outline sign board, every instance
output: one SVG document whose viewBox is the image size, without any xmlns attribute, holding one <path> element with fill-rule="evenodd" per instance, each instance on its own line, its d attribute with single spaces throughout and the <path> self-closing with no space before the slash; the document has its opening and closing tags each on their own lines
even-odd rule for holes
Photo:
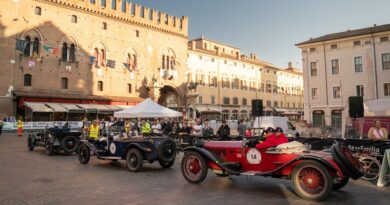
<svg viewBox="0 0 390 205">
<path fill-rule="evenodd" d="M 378 183 L 377 181 L 377 186 L 382 187 L 386 185 L 386 184 L 390 182 L 389 176 L 387 175 L 390 168 L 390 149 L 386 149 L 385 152 L 384 157 L 383 159 L 381 168 L 379 174 Z"/>
<path fill-rule="evenodd" d="M 26 130 L 36 130 L 45 129 L 47 125 L 47 127 L 52 127 L 56 126 L 61 127 L 67 122 L 65 121 L 41 121 L 37 122 L 24 122 L 23 125 L 23 129 Z M 4 122 L 3 130 L 5 131 L 9 131 L 16 130 L 17 128 L 17 123 L 15 122 Z M 82 127 L 82 122 L 78 121 L 68 121 L 68 123 L 71 129 L 77 129 Z"/>
</svg>

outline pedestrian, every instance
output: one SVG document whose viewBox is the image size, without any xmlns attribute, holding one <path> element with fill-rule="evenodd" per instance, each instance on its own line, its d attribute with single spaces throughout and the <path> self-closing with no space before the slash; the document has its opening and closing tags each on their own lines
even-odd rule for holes
<svg viewBox="0 0 390 205">
<path fill-rule="evenodd" d="M 173 122 L 172 133 L 175 134 L 179 134 L 181 132 L 181 128 L 179 122 L 175 121 Z"/>
<path fill-rule="evenodd" d="M 238 123 L 237 129 L 239 137 L 243 137 L 247 128 L 247 127 L 243 122 L 243 120 L 239 120 Z"/>
<path fill-rule="evenodd" d="M 106 135 L 106 122 L 104 118 L 100 121 L 99 125 L 100 127 L 100 135 L 102 136 Z"/>
<path fill-rule="evenodd" d="M 173 132 L 173 122 L 171 120 L 167 120 L 166 123 L 165 127 L 163 129 L 163 134 L 167 135 Z"/>
<path fill-rule="evenodd" d="M 219 128 L 217 132 L 218 135 L 221 140 L 228 140 L 230 135 L 230 128 L 227 124 L 225 120 L 224 121 L 223 119 L 222 124 Z"/>
<path fill-rule="evenodd" d="M 204 126 L 202 130 L 203 136 L 204 137 L 212 137 L 214 134 L 214 130 L 210 127 L 209 126 L 209 120 L 207 119 L 205 119 L 204 124 Z"/>
<path fill-rule="evenodd" d="M 3 118 L 0 114 L 0 137 L 2 134 L 3 127 L 4 125 Z"/>
<path fill-rule="evenodd" d="M 18 136 L 21 137 L 22 137 L 23 133 L 23 121 L 21 116 L 20 115 L 17 122 L 17 126 L 18 130 L 17 129 L 18 133 Z"/>
<path fill-rule="evenodd" d="M 381 127 L 381 123 L 380 120 L 374 120 L 373 125 L 369 130 L 368 133 L 368 139 L 376 141 L 379 140 L 388 140 L 388 133 L 386 129 L 387 128 Z"/>
<path fill-rule="evenodd" d="M 89 132 L 89 139 L 92 140 L 97 140 L 99 137 L 100 132 L 100 128 L 97 120 L 93 120 L 92 124 L 89 128 L 88 130 Z"/>
<path fill-rule="evenodd" d="M 201 121 L 201 119 L 200 118 L 196 118 L 195 125 L 192 126 L 192 135 L 197 136 L 203 136 L 202 131 L 203 127 Z"/>
<path fill-rule="evenodd" d="M 163 133 L 162 132 L 162 128 L 161 125 L 156 118 L 155 120 L 154 118 L 153 124 L 151 128 L 152 129 L 152 133 L 159 134 Z"/>
<path fill-rule="evenodd" d="M 252 137 L 252 132 L 250 127 L 248 127 L 245 132 L 245 137 Z"/>
<path fill-rule="evenodd" d="M 125 129 L 125 132 L 127 136 L 131 136 L 131 132 L 132 128 L 131 122 L 128 120 L 125 121 L 125 127 L 124 125 Z"/>
<path fill-rule="evenodd" d="M 149 122 L 144 120 L 142 120 L 141 125 L 141 131 L 143 135 L 145 134 L 149 134 L 151 130 L 151 127 Z"/>
</svg>

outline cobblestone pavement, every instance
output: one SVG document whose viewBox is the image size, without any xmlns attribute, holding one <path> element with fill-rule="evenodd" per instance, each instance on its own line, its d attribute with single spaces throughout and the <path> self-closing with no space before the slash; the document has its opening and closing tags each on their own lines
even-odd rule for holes
<svg viewBox="0 0 390 205">
<path fill-rule="evenodd" d="M 12 205 L 21 204 L 129 204 L 140 205 L 163 204 L 178 204 L 183 205 L 190 204 L 215 205 L 222 204 L 226 205 L 272 204 L 373 204 L 390 204 L 390 187 L 377 188 L 373 183 L 361 180 L 351 182 L 340 191 L 334 191 L 325 201 L 318 203 L 305 201 L 296 196 L 291 186 L 290 181 L 263 177 L 252 178 L 236 176 L 221 178 L 210 172 L 204 182 L 198 185 L 189 184 L 182 176 L 180 169 L 180 155 L 173 167 L 169 169 L 163 169 L 157 163 L 145 165 L 142 172 L 136 173 L 129 172 L 126 167 L 124 161 L 116 162 L 103 161 L 93 158 L 88 165 L 81 165 L 78 161 L 76 155 L 64 155 L 46 156 L 43 148 L 36 148 L 33 152 L 27 151 L 26 136 L 20 138 L 13 134 L 3 134 L 0 138 L 0 204 L 8 204 Z"/>
</svg>

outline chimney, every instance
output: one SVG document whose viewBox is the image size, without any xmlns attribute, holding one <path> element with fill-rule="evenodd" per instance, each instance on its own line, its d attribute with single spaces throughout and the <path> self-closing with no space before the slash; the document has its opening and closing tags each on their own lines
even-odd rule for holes
<svg viewBox="0 0 390 205">
<path fill-rule="evenodd" d="M 290 61 L 288 63 L 288 68 L 293 68 L 293 63 L 294 62 Z"/>
</svg>

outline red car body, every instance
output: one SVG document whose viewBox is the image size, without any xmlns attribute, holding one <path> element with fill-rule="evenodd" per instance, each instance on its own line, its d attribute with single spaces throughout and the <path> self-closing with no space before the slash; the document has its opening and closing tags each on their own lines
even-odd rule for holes
<svg viewBox="0 0 390 205">
<path fill-rule="evenodd" d="M 292 180 L 296 191 L 298 195 L 305 199 L 314 200 L 319 201 L 328 195 L 332 189 L 336 190 L 341 188 L 347 184 L 349 178 L 356 179 L 360 178 L 363 174 L 362 166 L 349 149 L 342 145 L 336 144 L 329 151 L 307 151 L 281 152 L 278 147 L 265 150 L 259 150 L 253 147 L 247 146 L 246 140 L 242 141 L 207 141 L 198 146 L 188 147 L 184 149 L 185 154 L 182 160 L 181 168 L 184 178 L 191 183 L 200 183 L 206 178 L 208 168 L 214 171 L 218 176 L 239 175 L 264 176 L 269 176 L 277 178 L 286 178 Z"/>
</svg>

